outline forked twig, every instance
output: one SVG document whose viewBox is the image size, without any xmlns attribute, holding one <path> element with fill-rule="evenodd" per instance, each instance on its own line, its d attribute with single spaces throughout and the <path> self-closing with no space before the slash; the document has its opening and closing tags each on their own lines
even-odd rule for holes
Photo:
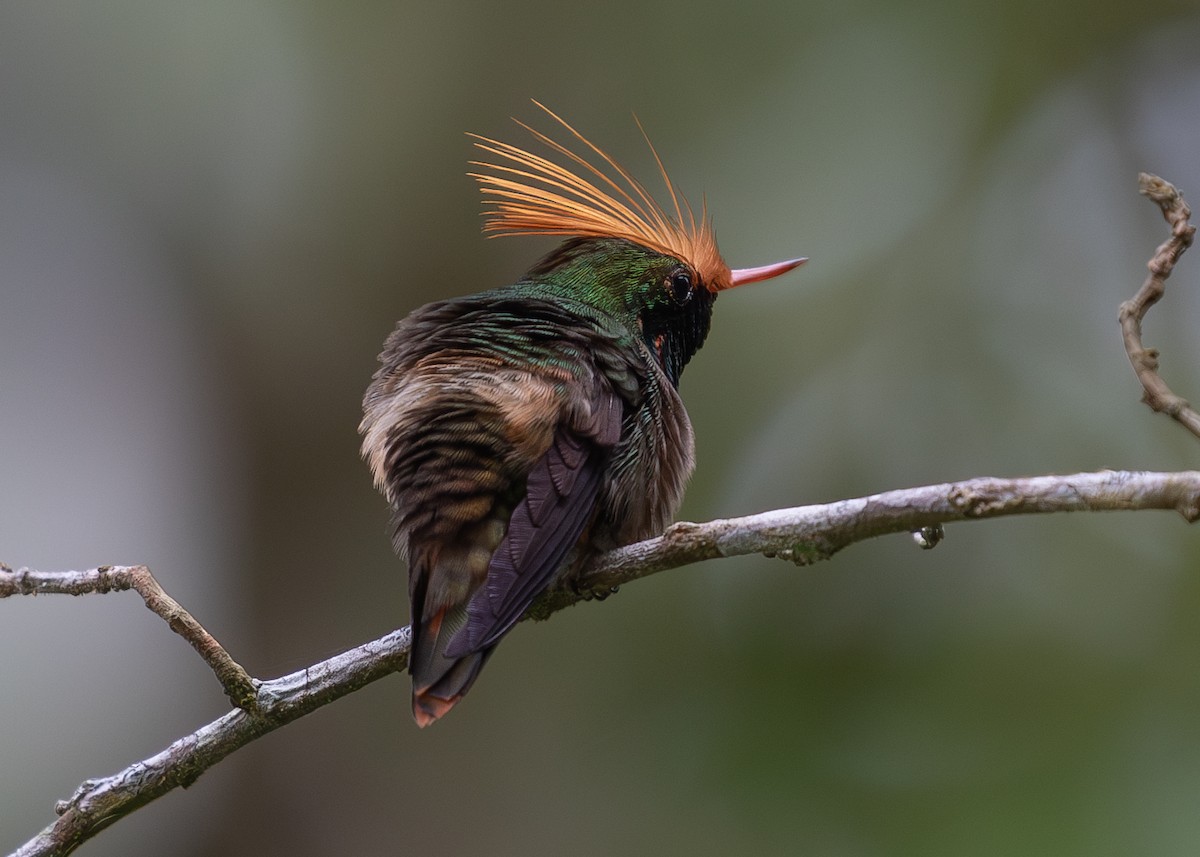
<svg viewBox="0 0 1200 857">
<path fill-rule="evenodd" d="M 256 687 L 253 679 L 194 617 L 168 594 L 145 566 L 104 566 L 84 571 L 52 572 L 37 572 L 26 569 L 14 570 L 0 563 L 0 598 L 16 595 L 56 594 L 81 595 L 133 590 L 141 596 L 147 608 L 164 620 L 173 631 L 187 641 L 213 671 L 229 699 L 239 708 L 250 710 L 256 705 Z"/>
</svg>

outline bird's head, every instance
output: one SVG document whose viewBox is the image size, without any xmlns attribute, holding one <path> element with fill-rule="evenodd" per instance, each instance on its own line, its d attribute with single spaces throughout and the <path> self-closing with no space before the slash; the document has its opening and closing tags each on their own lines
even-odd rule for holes
<svg viewBox="0 0 1200 857">
<path fill-rule="evenodd" d="M 653 145 L 648 142 L 671 200 L 671 211 L 664 210 L 631 174 L 552 111 L 535 101 L 576 142 L 574 149 L 520 122 L 558 161 L 494 139 L 474 135 L 475 145 L 497 161 L 472 161 L 480 171 L 469 173 L 479 182 L 485 204 L 483 231 L 495 235 L 561 234 L 569 239 L 538 263 L 526 276 L 526 282 L 548 286 L 629 322 L 673 382 L 707 335 L 716 294 L 729 288 L 778 276 L 807 261 L 802 257 L 755 268 L 731 269 L 719 252 L 705 206 L 698 217 L 672 183 Z"/>
</svg>

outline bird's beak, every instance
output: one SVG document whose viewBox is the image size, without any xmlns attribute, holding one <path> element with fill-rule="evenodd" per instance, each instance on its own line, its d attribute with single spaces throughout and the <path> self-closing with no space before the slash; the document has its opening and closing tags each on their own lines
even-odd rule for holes
<svg viewBox="0 0 1200 857">
<path fill-rule="evenodd" d="M 731 287 L 737 286 L 773 278 L 792 270 L 808 260 L 804 257 L 752 268 L 735 269 L 731 270 Z"/>
</svg>

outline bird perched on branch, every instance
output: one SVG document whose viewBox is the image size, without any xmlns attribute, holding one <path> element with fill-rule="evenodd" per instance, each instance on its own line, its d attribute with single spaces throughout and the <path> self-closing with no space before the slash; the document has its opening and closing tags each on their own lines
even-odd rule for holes
<svg viewBox="0 0 1200 857">
<path fill-rule="evenodd" d="M 568 146 L 523 124 L 549 156 L 484 137 L 474 138 L 489 160 L 472 162 L 486 203 L 484 231 L 499 235 L 551 234 L 567 239 L 513 285 L 425 305 L 400 321 L 386 343 L 364 400 L 362 452 L 391 507 L 395 549 L 409 564 L 412 637 L 413 714 L 422 728 L 442 716 L 467 693 L 499 641 L 547 588 L 572 585 L 595 554 L 660 533 L 675 515 L 694 464 L 693 431 L 677 389 L 682 370 L 707 338 L 714 300 L 722 290 L 786 273 L 805 260 L 796 259 L 756 268 L 731 270 L 720 255 L 705 210 L 698 219 L 676 191 L 651 145 L 672 206 L 664 211 L 629 173 L 557 115 L 538 104 L 567 136 Z"/>
</svg>

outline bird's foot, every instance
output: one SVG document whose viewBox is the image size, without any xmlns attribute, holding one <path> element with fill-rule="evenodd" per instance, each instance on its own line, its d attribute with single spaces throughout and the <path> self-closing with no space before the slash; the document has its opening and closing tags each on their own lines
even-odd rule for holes
<svg viewBox="0 0 1200 857">
<path fill-rule="evenodd" d="M 586 601 L 602 601 L 619 590 L 617 586 L 605 586 L 593 587 L 584 585 L 578 582 L 571 583 L 571 588 L 576 596 Z"/>
</svg>

